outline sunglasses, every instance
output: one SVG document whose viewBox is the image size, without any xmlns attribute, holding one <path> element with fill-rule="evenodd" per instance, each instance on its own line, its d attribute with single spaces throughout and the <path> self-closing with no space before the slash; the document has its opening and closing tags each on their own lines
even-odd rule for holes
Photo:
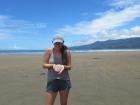
<svg viewBox="0 0 140 105">
<path fill-rule="evenodd" d="M 63 44 L 59 42 L 55 42 L 57 43 L 54 43 L 54 45 L 61 45 Z"/>
</svg>

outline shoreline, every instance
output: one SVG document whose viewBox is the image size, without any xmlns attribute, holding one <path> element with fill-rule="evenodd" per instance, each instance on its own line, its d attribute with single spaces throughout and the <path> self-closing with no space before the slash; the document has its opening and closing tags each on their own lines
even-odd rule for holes
<svg viewBox="0 0 140 105">
<path fill-rule="evenodd" d="M 112 50 L 83 50 L 71 51 L 71 54 L 84 54 L 95 53 L 99 53 L 114 52 L 140 52 L 140 49 L 116 49 L 118 50 L 114 49 L 110 49 Z M 46 52 L 44 51 L 43 53 L 42 49 L 40 53 L 39 51 L 41 50 L 34 51 L 32 49 L 30 53 L 30 50 L 26 50 L 28 51 L 24 50 L 23 51 L 21 50 L 22 51 L 18 50 L 13 51 L 15 50 L 10 51 L 12 50 L 5 50 L 7 51 L 2 51 L 0 52 L 0 56 L 3 55 L 42 55 Z"/>
</svg>

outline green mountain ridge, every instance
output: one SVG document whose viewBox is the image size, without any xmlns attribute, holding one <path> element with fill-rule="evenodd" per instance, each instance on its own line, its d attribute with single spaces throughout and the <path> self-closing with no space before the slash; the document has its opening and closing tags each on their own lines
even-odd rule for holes
<svg viewBox="0 0 140 105">
<path fill-rule="evenodd" d="M 97 41 L 94 43 L 92 43 L 87 45 L 75 46 L 69 48 L 72 50 L 89 50 L 98 49 L 96 50 L 105 49 L 140 49 L 140 37 L 132 37 L 134 38 L 121 39 L 113 40 L 101 41 Z"/>
</svg>

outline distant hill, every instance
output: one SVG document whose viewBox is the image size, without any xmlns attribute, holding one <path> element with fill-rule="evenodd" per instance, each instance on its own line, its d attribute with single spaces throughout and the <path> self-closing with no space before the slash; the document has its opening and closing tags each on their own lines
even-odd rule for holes
<svg viewBox="0 0 140 105">
<path fill-rule="evenodd" d="M 101 49 L 140 49 L 140 37 L 136 37 L 134 38 L 121 39 L 113 40 L 101 41 L 97 41 L 94 43 L 92 43 L 87 45 L 75 46 L 69 48 L 72 50 L 87 50 L 98 49 L 96 50 Z"/>
</svg>

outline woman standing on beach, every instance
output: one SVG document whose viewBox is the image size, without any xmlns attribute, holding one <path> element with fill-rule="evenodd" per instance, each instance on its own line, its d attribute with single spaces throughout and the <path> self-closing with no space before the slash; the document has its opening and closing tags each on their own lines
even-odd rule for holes
<svg viewBox="0 0 140 105">
<path fill-rule="evenodd" d="M 71 89 L 71 84 L 69 75 L 68 70 L 72 69 L 71 68 L 71 55 L 69 49 L 64 45 L 64 41 L 62 37 L 57 35 L 53 38 L 52 42 L 54 45 L 54 47 L 52 48 L 48 48 L 45 53 L 44 55 L 43 62 L 43 67 L 44 69 L 48 69 L 48 80 L 46 90 L 47 93 L 46 98 L 46 104 L 44 105 L 54 105 L 54 102 L 58 92 L 59 92 L 60 98 L 60 104 L 63 105 L 67 105 L 67 101 L 69 93 L 70 87 Z"/>
</svg>

